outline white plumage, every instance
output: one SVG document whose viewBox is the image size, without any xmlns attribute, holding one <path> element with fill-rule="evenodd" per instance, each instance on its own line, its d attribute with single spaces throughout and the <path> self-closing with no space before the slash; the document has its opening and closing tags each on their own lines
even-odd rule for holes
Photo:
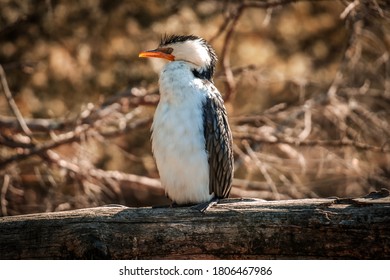
<svg viewBox="0 0 390 280">
<path fill-rule="evenodd" d="M 233 160 L 231 148 L 231 134 L 226 118 L 226 113 L 221 96 L 218 91 L 212 83 L 212 76 L 216 58 L 213 50 L 203 39 L 193 36 L 171 36 L 164 39 L 157 50 L 140 53 L 140 57 L 159 57 L 171 60 L 161 71 L 159 82 L 160 90 L 160 100 L 155 113 L 152 128 L 152 148 L 160 176 L 161 182 L 165 189 L 167 196 L 174 202 L 178 204 L 190 204 L 207 202 L 215 198 L 225 197 L 229 194 L 233 169 Z M 226 175 L 221 173 L 226 171 Z"/>
<path fill-rule="evenodd" d="M 165 187 L 167 195 L 178 204 L 196 203 L 208 201 L 213 197 L 209 192 L 209 180 L 208 157 L 205 147 L 202 104 L 205 98 L 205 89 L 199 79 L 194 79 L 187 62 L 175 61 L 166 65 L 162 71 L 159 81 L 160 87 L 160 101 L 156 110 L 152 127 L 152 147 L 159 171 L 162 184 Z"/>
</svg>

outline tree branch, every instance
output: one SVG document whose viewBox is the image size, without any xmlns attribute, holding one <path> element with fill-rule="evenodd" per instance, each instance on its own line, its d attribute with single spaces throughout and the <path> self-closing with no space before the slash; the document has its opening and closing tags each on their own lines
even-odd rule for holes
<svg viewBox="0 0 390 280">
<path fill-rule="evenodd" d="M 19 124 L 23 131 L 27 136 L 31 136 L 32 134 L 31 130 L 30 130 L 26 124 L 20 111 L 16 104 L 8 85 L 5 74 L 4 70 L 1 64 L 0 65 L 0 78 L 3 89 L 4 94 L 9 105 Z"/>
<path fill-rule="evenodd" d="M 390 255 L 390 202 L 387 190 L 369 195 L 365 198 L 351 199 L 314 199 L 275 201 L 270 202 L 252 199 L 231 199 L 222 201 L 203 214 L 188 207 L 172 208 L 130 208 L 122 206 L 111 206 L 50 213 L 35 214 L 0 218 L 0 259 L 196 259 L 339 259 L 388 259 Z"/>
</svg>

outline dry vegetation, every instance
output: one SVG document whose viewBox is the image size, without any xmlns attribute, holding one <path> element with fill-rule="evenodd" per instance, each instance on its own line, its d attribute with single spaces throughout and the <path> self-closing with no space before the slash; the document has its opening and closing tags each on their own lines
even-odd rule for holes
<svg viewBox="0 0 390 280">
<path fill-rule="evenodd" d="M 149 142 L 149 129 L 158 97 L 157 77 L 162 61 L 137 59 L 138 51 L 154 48 L 163 33 L 187 34 L 191 33 L 204 37 L 214 45 L 220 58 L 215 81 L 226 101 L 235 142 L 235 178 L 232 196 L 256 197 L 268 199 L 364 195 L 373 190 L 390 187 L 390 5 L 384 0 L 326 1 L 275 0 L 253 1 L 91 1 L 24 1 L 0 0 L 0 193 L 1 215 L 62 210 L 114 203 L 137 206 L 168 203 L 160 185 Z"/>
</svg>

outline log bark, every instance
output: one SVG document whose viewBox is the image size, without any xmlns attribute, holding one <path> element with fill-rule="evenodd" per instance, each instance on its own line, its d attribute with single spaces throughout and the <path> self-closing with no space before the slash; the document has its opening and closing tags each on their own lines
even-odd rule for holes
<svg viewBox="0 0 390 280">
<path fill-rule="evenodd" d="M 130 208 L 116 205 L 62 212 L 35 214 L 0 218 L 0 259 L 7 259 L 240 259 L 390 259 L 390 200 L 387 189 L 380 193 L 357 199 L 311 199 L 276 201 L 267 201 L 252 199 L 229 199 L 223 201 L 203 214 L 188 207 L 170 208 Z"/>
</svg>

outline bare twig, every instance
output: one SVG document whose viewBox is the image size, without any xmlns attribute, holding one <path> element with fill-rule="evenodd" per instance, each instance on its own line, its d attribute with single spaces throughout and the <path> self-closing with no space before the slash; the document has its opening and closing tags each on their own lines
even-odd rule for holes
<svg viewBox="0 0 390 280">
<path fill-rule="evenodd" d="M 355 9 L 360 3 L 360 1 L 359 0 L 355 0 L 355 1 L 350 3 L 341 14 L 340 17 L 341 19 L 345 19 L 351 11 Z"/>
<path fill-rule="evenodd" d="M 212 44 L 217 38 L 223 34 L 231 22 L 232 18 L 231 14 L 230 12 L 225 15 L 225 18 L 223 22 L 220 26 L 218 30 L 208 41 Z"/>
<path fill-rule="evenodd" d="M 0 162 L 0 168 L 4 168 L 6 166 L 14 162 L 24 160 L 34 155 L 41 155 L 48 150 L 53 149 L 59 146 L 73 142 L 79 140 L 82 134 L 86 132 L 91 127 L 87 125 L 79 126 L 77 130 L 64 133 L 58 136 L 56 140 L 45 142 L 41 145 L 37 145 L 30 149 L 25 149 L 23 153 L 13 155 L 1 161 Z"/>
<path fill-rule="evenodd" d="M 390 153 L 390 148 L 386 148 L 390 143 L 386 142 L 381 146 L 376 146 L 370 145 L 366 143 L 355 141 L 347 139 L 337 140 L 322 140 L 318 139 L 312 140 L 307 140 L 301 141 L 298 139 L 290 138 L 292 137 L 286 138 L 268 139 L 257 135 L 235 131 L 233 134 L 235 139 L 246 140 L 250 140 L 254 141 L 258 143 L 273 144 L 277 145 L 280 144 L 286 144 L 298 146 L 318 146 L 327 147 L 325 146 L 334 147 L 341 147 L 348 146 L 353 147 L 359 150 L 366 150 L 374 152 Z"/>
<path fill-rule="evenodd" d="M 236 86 L 232 70 L 230 66 L 230 57 L 229 53 L 231 45 L 233 33 L 238 21 L 242 14 L 244 10 L 244 5 L 239 5 L 235 11 L 230 21 L 230 26 L 227 31 L 225 36 L 224 41 L 223 47 L 221 55 L 222 59 L 221 60 L 222 67 L 226 78 L 225 85 L 225 94 L 224 98 L 227 103 L 230 99 L 234 99 L 235 92 L 236 90 Z"/>
<path fill-rule="evenodd" d="M 26 149 L 24 149 L 22 153 L 15 154 L 11 156 L 0 161 L 0 168 L 3 168 L 9 164 L 15 162 L 19 161 L 24 160 L 32 156 L 37 155 L 44 156 L 45 152 L 51 149 L 54 149 L 62 145 L 67 144 L 74 142 L 80 141 L 81 137 L 86 133 L 93 129 L 96 129 L 101 119 L 98 119 L 89 124 L 83 123 L 74 128 L 74 130 L 64 133 L 57 135 L 54 140 L 47 141 L 39 145 L 34 145 Z M 133 122 L 132 124 L 109 131 L 105 132 L 98 132 L 105 137 L 113 137 L 119 134 L 129 130 L 134 129 L 143 125 L 150 122 L 150 118 L 144 118 Z M 13 143 L 16 144 L 17 142 Z"/>
<path fill-rule="evenodd" d="M 26 135 L 31 136 L 32 134 L 31 130 L 30 130 L 26 124 L 22 115 L 18 108 L 10 90 L 8 86 L 8 85 L 3 67 L 0 64 L 0 76 L 1 82 L 3 89 L 4 94 L 9 105 L 13 113 L 17 119 L 21 128 Z"/>
<path fill-rule="evenodd" d="M 127 104 L 132 107 L 137 107 L 142 105 L 149 106 L 156 106 L 159 100 L 158 88 L 156 86 L 152 89 L 148 90 L 144 88 L 135 87 L 116 94 L 112 97 L 107 99 L 101 106 L 104 107 L 110 105 L 114 103 L 122 103 Z"/>
<path fill-rule="evenodd" d="M 60 156 L 59 154 L 53 151 L 49 151 L 48 155 L 51 161 L 61 167 L 72 172 L 84 177 L 88 178 L 89 176 L 100 180 L 104 180 L 113 179 L 117 181 L 126 181 L 138 184 L 145 187 L 150 191 L 163 193 L 163 189 L 159 180 L 143 176 L 121 172 L 116 170 L 114 171 L 108 171 L 97 168 L 90 168 L 83 170 L 80 166 L 69 161 Z"/>
<path fill-rule="evenodd" d="M 310 134 L 312 130 L 312 114 L 310 106 L 310 102 L 308 102 L 304 107 L 305 112 L 304 119 L 304 128 L 301 132 L 298 137 L 300 141 L 301 142 L 305 140 Z"/>
<path fill-rule="evenodd" d="M 251 8 L 256 8 L 265 9 L 269 11 L 269 9 L 291 3 L 307 1 L 309 0 L 274 0 L 272 1 L 247 1 L 239 2 L 233 11 L 229 16 L 225 17 L 224 21 L 215 35 L 211 37 L 210 41 L 212 42 L 224 32 L 226 32 L 224 39 L 223 47 L 221 53 L 221 63 L 224 75 L 225 75 L 225 93 L 224 100 L 227 102 L 234 100 L 236 92 L 236 84 L 233 73 L 231 69 L 230 62 L 230 49 L 234 31 L 240 18 L 246 9 Z M 267 13 L 268 17 L 270 15 Z"/>
<path fill-rule="evenodd" d="M 6 196 L 10 182 L 10 176 L 7 174 L 6 173 L 3 177 L 3 184 L 1 189 L 0 198 L 1 210 L 2 216 L 6 216 L 8 215 L 7 210 L 7 206 L 8 202 L 7 201 Z"/>
<path fill-rule="evenodd" d="M 36 118 L 32 119 L 28 118 L 24 118 L 24 122 L 25 122 L 27 127 L 34 133 L 39 132 L 47 132 L 53 130 L 64 130 L 68 126 L 72 125 L 72 120 L 42 119 Z M 15 132 L 23 131 L 21 126 L 17 118 L 6 116 L 0 116 L 0 125 L 1 127 L 10 129 Z"/>
<path fill-rule="evenodd" d="M 269 186 L 275 196 L 275 199 L 279 200 L 280 198 L 280 196 L 275 183 L 270 176 L 266 167 L 255 154 L 254 152 L 247 141 L 242 141 L 242 142 L 248 154 L 255 163 L 263 175 Z"/>
</svg>

